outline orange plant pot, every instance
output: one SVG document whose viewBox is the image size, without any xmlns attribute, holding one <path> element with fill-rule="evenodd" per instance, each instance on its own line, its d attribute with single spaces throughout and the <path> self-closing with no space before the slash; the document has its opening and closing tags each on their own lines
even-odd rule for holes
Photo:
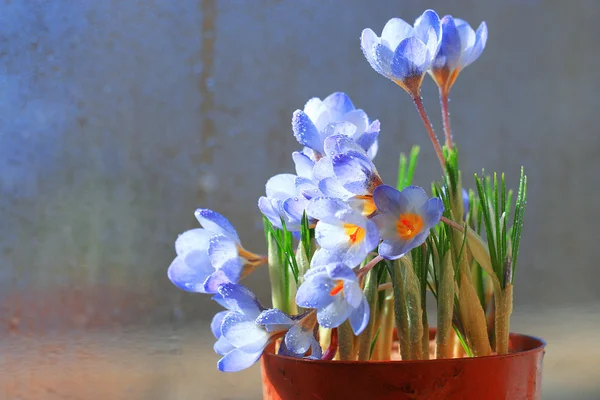
<svg viewBox="0 0 600 400">
<path fill-rule="evenodd" d="M 510 354 L 497 356 L 409 361 L 376 361 L 372 362 L 350 361 L 327 361 L 298 359 L 276 355 L 272 346 L 267 349 L 261 359 L 263 389 L 263 400 L 436 400 L 537 400 L 541 398 L 542 361 L 544 354 L 545 342 L 538 338 L 517 334 L 510 334 Z"/>
</svg>

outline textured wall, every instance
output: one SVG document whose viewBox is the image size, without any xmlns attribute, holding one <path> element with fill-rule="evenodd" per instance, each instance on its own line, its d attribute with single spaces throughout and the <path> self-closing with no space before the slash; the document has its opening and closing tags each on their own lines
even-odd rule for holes
<svg viewBox="0 0 600 400">
<path fill-rule="evenodd" d="M 379 30 L 392 15 L 412 20 L 427 6 L 417 1 L 364 1 L 112 1 L 29 1 L 3 1 L 0 6 L 0 303 L 3 328 L 22 329 L 131 321 L 156 322 L 175 316 L 211 313 L 208 299 L 178 292 L 166 279 L 165 271 L 174 255 L 172 243 L 178 233 L 195 226 L 194 209 L 201 205 L 224 213 L 237 227 L 247 248 L 264 250 L 257 201 L 269 176 L 294 169 L 289 154 L 298 147 L 290 128 L 291 113 L 309 98 L 345 90 L 357 105 L 382 122 L 381 149 L 376 161 L 384 179 L 394 180 L 398 152 L 420 143 L 423 152 L 415 182 L 426 186 L 440 175 L 435 157 L 408 96 L 370 69 L 359 48 L 359 35 L 364 26 Z M 595 221 L 599 221 L 600 138 L 597 134 L 599 55 L 595 50 L 600 7 L 596 1 L 507 0 L 502 2 L 438 1 L 427 2 L 441 14 L 452 13 L 476 24 L 486 19 L 491 36 L 482 58 L 463 72 L 452 92 L 452 120 L 466 178 L 481 169 L 506 172 L 514 186 L 521 163 L 529 174 L 530 192 L 517 281 L 516 303 L 569 303 L 598 300 Z M 436 91 L 428 79 L 423 96 L 436 127 L 440 127 Z M 267 300 L 266 273 L 249 278 L 249 284 Z"/>
</svg>

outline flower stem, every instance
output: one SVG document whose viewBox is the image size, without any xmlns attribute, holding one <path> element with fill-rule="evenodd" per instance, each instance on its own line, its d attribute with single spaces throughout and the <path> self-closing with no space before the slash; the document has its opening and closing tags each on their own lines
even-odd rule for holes
<svg viewBox="0 0 600 400">
<path fill-rule="evenodd" d="M 445 137 L 445 144 L 448 149 L 452 149 L 452 139 L 450 123 L 449 110 L 449 102 L 448 91 L 440 88 L 440 98 L 442 114 L 442 118 L 443 126 Z"/>
<path fill-rule="evenodd" d="M 324 360 L 333 360 L 338 350 L 338 328 L 334 328 L 331 330 L 330 343 L 328 349 L 326 350 L 321 359 Z"/>
<path fill-rule="evenodd" d="M 382 261 L 383 261 L 383 257 L 380 255 L 378 255 L 374 258 L 368 263 L 363 267 L 356 271 L 357 277 L 359 278 L 363 276 L 367 273 L 378 263 Z"/>
<path fill-rule="evenodd" d="M 367 326 L 358 338 L 359 342 L 358 357 L 358 361 L 368 361 L 370 357 L 370 352 L 377 319 L 377 307 L 378 293 L 377 280 L 378 278 L 376 270 L 372 270 L 366 275 L 364 289 L 364 293 L 369 305 L 371 312 Z"/>
<path fill-rule="evenodd" d="M 356 354 L 354 343 L 354 339 L 355 337 L 351 326 L 348 320 L 347 320 L 338 327 L 338 344 L 339 350 L 338 354 L 340 360 L 344 361 L 355 360 Z"/>
<path fill-rule="evenodd" d="M 292 314 L 295 309 L 295 303 L 292 302 L 289 295 L 290 283 L 287 267 L 286 269 L 285 263 L 280 255 L 279 248 L 276 241 L 271 232 L 268 232 L 268 257 L 269 275 L 271 286 L 271 292 L 273 309 L 274 307 L 288 314 Z"/>
<path fill-rule="evenodd" d="M 431 141 L 433 146 L 442 168 L 445 172 L 445 160 L 441 146 L 426 112 L 420 95 L 413 95 L 413 101 L 425 126 L 426 130 Z"/>
</svg>

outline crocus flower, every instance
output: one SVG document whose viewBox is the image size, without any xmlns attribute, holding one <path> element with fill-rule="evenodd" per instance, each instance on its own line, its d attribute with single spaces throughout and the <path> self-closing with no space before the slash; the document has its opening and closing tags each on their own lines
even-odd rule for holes
<svg viewBox="0 0 600 400">
<path fill-rule="evenodd" d="M 347 199 L 354 197 L 369 201 L 375 187 L 379 186 L 382 182 L 376 167 L 363 150 L 352 141 L 343 135 L 334 135 L 325 139 L 325 149 L 328 155 L 317 162 L 313 171 L 314 179 L 318 182 L 319 188 L 326 196 Z M 374 206 L 370 207 L 374 210 Z"/>
<path fill-rule="evenodd" d="M 415 22 L 414 27 L 399 18 L 394 18 L 388 21 L 384 27 L 380 38 L 369 28 L 363 30 L 361 37 L 361 47 L 366 58 L 375 71 L 395 82 L 413 96 L 419 96 L 420 88 L 424 75 L 430 67 L 440 47 L 442 36 L 442 30 L 439 16 L 432 10 L 426 10 Z"/>
<path fill-rule="evenodd" d="M 287 330 L 279 348 L 278 354 L 288 356 L 300 358 L 320 359 L 322 356 L 322 349 L 315 337 L 315 329 L 317 321 L 314 309 L 303 314 L 295 316 L 289 316 L 276 309 L 264 310 L 256 320 L 256 323 L 265 325 L 271 331 L 279 329 L 281 333 L 282 329 Z"/>
<path fill-rule="evenodd" d="M 305 280 L 298 289 L 296 296 L 296 302 L 299 306 L 307 308 L 317 308 L 317 320 L 321 326 L 327 328 L 339 327 L 348 318 L 353 330 L 356 335 L 360 334 L 365 328 L 369 320 L 369 305 L 359 285 L 355 272 L 349 267 L 342 263 L 334 263 L 329 265 L 309 269 L 304 276 Z"/>
<path fill-rule="evenodd" d="M 310 201 L 307 208 L 307 213 L 318 221 L 315 228 L 315 238 L 321 248 L 340 253 L 344 253 L 348 265 L 353 267 L 361 263 L 366 257 L 379 243 L 379 235 L 375 224 L 366 214 L 371 210 L 365 210 L 364 206 L 370 203 L 359 201 L 346 201 L 334 198 L 322 197 Z"/>
<path fill-rule="evenodd" d="M 447 93 L 455 81 L 460 71 L 475 61 L 481 54 L 486 44 L 488 33 L 486 23 L 482 22 L 476 32 L 471 27 L 466 21 L 447 15 L 441 19 L 442 31 L 442 42 L 438 53 L 433 62 L 429 72 L 432 77 L 442 92 Z"/>
<path fill-rule="evenodd" d="M 211 324 L 211 329 L 217 340 L 214 346 L 214 351 L 223 356 L 218 363 L 218 369 L 227 372 L 238 371 L 249 367 L 259 359 L 269 342 L 285 334 L 285 355 L 304 357 L 308 352 L 310 357 L 320 358 L 322 351 L 312 332 L 315 326 L 314 317 L 311 321 L 310 313 L 292 317 L 276 309 L 265 309 L 258 301 L 255 295 L 246 288 L 237 284 L 227 283 L 220 286 L 217 294 L 212 298 L 228 310 L 216 314 Z"/>
<path fill-rule="evenodd" d="M 371 159 L 376 155 L 378 145 L 377 138 L 380 128 L 379 120 L 370 121 L 366 113 L 360 109 L 356 109 L 350 99 L 346 94 L 338 92 L 330 95 L 323 100 L 314 97 L 308 101 L 303 110 L 297 110 L 293 113 L 292 126 L 295 137 L 305 148 L 302 153 L 298 153 L 294 157 L 297 169 L 302 169 L 303 164 L 309 165 L 310 161 L 315 162 L 324 155 L 324 140 L 328 137 L 335 134 L 342 134 L 350 138 L 362 148 Z M 302 176 L 300 170 L 298 174 Z"/>
<path fill-rule="evenodd" d="M 287 200 L 296 198 L 298 200 L 298 193 L 296 187 L 296 180 L 297 176 L 292 174 L 278 174 L 268 180 L 266 186 L 266 196 L 259 197 L 258 207 L 266 218 L 277 228 L 282 228 L 282 218 L 286 225 L 286 228 L 290 231 L 296 231 L 300 230 L 302 213 L 299 214 L 286 212 L 284 205 Z"/>
<path fill-rule="evenodd" d="M 426 239 L 431 229 L 439 222 L 444 210 L 442 201 L 438 198 L 429 198 L 422 188 L 415 186 L 410 186 L 401 191 L 386 185 L 382 185 L 375 189 L 373 197 L 379 213 L 374 218 L 379 230 L 382 242 L 379 246 L 379 254 L 386 259 L 398 259 L 414 248 L 422 244 Z"/>
<path fill-rule="evenodd" d="M 217 212 L 207 209 L 197 209 L 195 213 L 196 218 L 203 227 L 186 231 L 177 238 L 175 245 L 177 255 L 168 269 L 168 277 L 179 288 L 190 292 L 215 293 L 218 286 L 226 282 L 238 282 L 245 264 L 256 262 L 259 256 L 245 250 L 241 245 L 239 237 L 235 229 L 227 219 Z"/>
</svg>

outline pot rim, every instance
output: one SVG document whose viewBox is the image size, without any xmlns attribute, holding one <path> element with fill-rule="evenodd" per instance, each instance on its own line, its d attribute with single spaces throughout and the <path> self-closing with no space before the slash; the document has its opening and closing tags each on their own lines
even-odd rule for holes
<svg viewBox="0 0 600 400">
<path fill-rule="evenodd" d="M 528 339 L 537 342 L 535 347 L 520 351 L 501 355 L 496 355 L 473 357 L 468 357 L 424 360 L 398 360 L 356 361 L 324 360 L 318 360 L 303 358 L 297 358 L 288 356 L 278 355 L 273 352 L 274 343 L 269 344 L 263 353 L 263 357 L 272 357 L 289 360 L 300 363 L 329 364 L 342 365 L 360 365 L 364 364 L 375 365 L 381 365 L 393 363 L 428 364 L 436 363 L 453 362 L 476 362 L 479 360 L 485 360 L 502 359 L 518 357 L 529 354 L 544 351 L 547 344 L 545 340 L 535 336 L 515 333 L 510 333 L 510 339 L 517 337 Z"/>
</svg>

